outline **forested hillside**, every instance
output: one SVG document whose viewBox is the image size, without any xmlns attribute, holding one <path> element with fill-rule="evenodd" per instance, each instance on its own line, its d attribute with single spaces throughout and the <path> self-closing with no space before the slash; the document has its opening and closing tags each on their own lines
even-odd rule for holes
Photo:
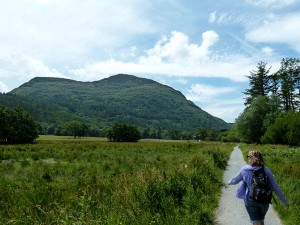
<svg viewBox="0 0 300 225">
<path fill-rule="evenodd" d="M 91 82 L 80 82 L 72 80 L 57 78 L 35 78 L 15 89 L 7 94 L 2 94 L 0 98 L 0 104 L 12 107 L 19 105 L 31 113 L 40 125 L 48 129 L 56 127 L 66 122 L 74 120 L 88 123 L 92 128 L 110 126 L 114 123 L 123 123 L 132 124 L 144 129 L 148 128 L 152 129 L 190 131 L 202 128 L 226 129 L 230 126 L 224 121 L 209 114 L 198 107 L 179 92 L 168 86 L 161 84 L 149 79 L 140 78 L 129 75 L 119 74 L 99 81 Z"/>
</svg>

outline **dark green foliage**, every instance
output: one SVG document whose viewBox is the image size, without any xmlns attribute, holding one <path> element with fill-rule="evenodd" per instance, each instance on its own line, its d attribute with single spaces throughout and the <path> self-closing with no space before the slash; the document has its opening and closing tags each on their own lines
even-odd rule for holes
<svg viewBox="0 0 300 225">
<path fill-rule="evenodd" d="M 38 137 L 38 133 L 37 126 L 34 120 L 30 114 L 25 111 L 21 107 L 17 107 L 14 109 L 10 109 L 6 107 L 0 105 L 0 143 L 7 144 L 14 144 L 31 143 Z"/>
<path fill-rule="evenodd" d="M 276 119 L 275 123 L 269 126 L 266 132 L 262 138 L 262 142 L 264 143 L 281 144 L 296 145 L 300 145 L 300 112 L 295 112 L 291 111 Z"/>
<path fill-rule="evenodd" d="M 127 124 L 117 124 L 116 122 L 108 132 L 107 137 L 109 141 L 118 142 L 137 142 L 141 137 L 141 135 L 137 128 L 135 126 Z"/>
<path fill-rule="evenodd" d="M 287 58 L 282 60 L 280 69 L 277 76 L 279 82 L 281 86 L 281 88 L 279 92 L 279 96 L 281 100 L 282 106 L 282 107 L 285 111 L 294 110 L 299 110 L 300 104 L 299 106 L 300 96 L 300 60 L 295 58 Z"/>
<path fill-rule="evenodd" d="M 259 96 L 267 96 L 270 90 L 270 78 L 271 80 L 269 73 L 271 68 L 267 69 L 266 67 L 267 63 L 260 61 L 257 66 L 257 71 L 250 71 L 250 76 L 246 76 L 249 78 L 250 86 L 251 87 L 244 92 L 247 96 L 246 98 L 245 105 L 249 106 L 254 99 Z"/>
<path fill-rule="evenodd" d="M 109 78 L 94 82 L 79 82 L 71 80 L 55 78 L 35 78 L 10 92 L 10 94 L 0 95 L 0 103 L 7 105 L 19 104 L 31 113 L 38 122 L 43 124 L 44 129 L 49 131 L 52 125 L 58 126 L 70 121 L 79 121 L 84 123 L 91 127 L 111 127 L 113 123 L 122 123 L 135 125 L 140 129 L 144 129 L 149 128 L 156 131 L 157 136 L 161 136 L 161 131 L 166 130 L 193 131 L 201 127 L 207 128 L 226 129 L 230 126 L 221 119 L 214 117 L 202 110 L 190 101 L 189 101 L 178 91 L 171 88 L 148 79 L 138 78 L 134 76 L 120 74 Z"/>
<path fill-rule="evenodd" d="M 55 132 L 56 135 L 65 136 L 73 136 L 74 138 L 79 137 L 87 137 L 88 135 L 88 131 L 89 129 L 87 125 L 81 122 L 75 121 L 71 121 L 66 123 L 61 126 L 58 127 Z"/>
<path fill-rule="evenodd" d="M 261 136 L 264 134 L 265 130 L 264 125 L 263 127 L 265 116 L 271 112 L 271 110 L 270 103 L 268 97 L 264 96 L 258 96 L 257 98 L 252 101 L 251 107 L 245 109 L 243 113 L 240 115 L 236 121 L 234 128 L 238 133 L 240 140 L 249 143 L 259 143 L 260 141 Z"/>
<path fill-rule="evenodd" d="M 258 71 L 251 71 L 248 77 L 250 80 L 250 88 L 244 92 L 247 96 L 245 103 L 247 107 L 240 116 L 236 119 L 234 129 L 229 133 L 230 137 L 223 138 L 224 141 L 233 140 L 235 136 L 241 141 L 249 143 L 271 143 L 297 145 L 300 144 L 299 139 L 300 135 L 299 130 L 299 120 L 297 115 L 289 112 L 299 112 L 300 108 L 300 60 L 295 58 L 286 58 L 282 60 L 280 69 L 272 75 L 269 75 L 269 69 L 266 69 L 266 63 L 260 62 L 258 65 Z"/>
</svg>

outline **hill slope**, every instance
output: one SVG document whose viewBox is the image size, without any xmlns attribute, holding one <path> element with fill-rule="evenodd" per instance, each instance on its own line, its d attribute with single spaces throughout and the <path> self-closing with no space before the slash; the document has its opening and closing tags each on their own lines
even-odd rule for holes
<svg viewBox="0 0 300 225">
<path fill-rule="evenodd" d="M 10 92 L 14 97 L 21 96 L 31 100 L 22 106 L 33 114 L 38 122 L 43 122 L 50 123 L 56 120 L 50 116 L 44 117 L 35 114 L 33 109 L 27 104 L 33 104 L 35 101 L 36 107 L 44 107 L 43 103 L 56 110 L 55 115 L 61 114 L 65 117 L 60 117 L 60 121 L 67 121 L 75 118 L 105 126 L 115 122 L 134 124 L 139 127 L 144 128 L 179 129 L 180 130 L 194 130 L 200 127 L 223 129 L 229 126 L 226 122 L 209 114 L 198 107 L 192 102 L 187 100 L 184 95 L 172 88 L 149 79 L 140 78 L 130 75 L 119 74 L 105 79 L 93 82 L 80 82 L 72 80 L 57 78 L 42 78 L 38 77 L 33 79 Z M 41 108 L 40 113 L 44 110 Z M 50 112 L 43 112 L 48 114 Z"/>
</svg>

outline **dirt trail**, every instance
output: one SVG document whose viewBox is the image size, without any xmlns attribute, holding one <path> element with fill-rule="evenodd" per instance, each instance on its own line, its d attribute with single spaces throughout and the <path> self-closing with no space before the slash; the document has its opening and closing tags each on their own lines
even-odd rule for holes
<svg viewBox="0 0 300 225">
<path fill-rule="evenodd" d="M 222 193 L 218 209 L 217 210 L 217 221 L 216 225 L 242 225 L 251 224 L 249 217 L 247 213 L 242 199 L 238 199 L 236 196 L 236 192 L 238 185 L 231 185 L 228 187 L 222 189 Z M 232 153 L 226 170 L 223 177 L 223 182 L 226 183 L 234 176 L 236 175 L 240 168 L 246 164 L 243 157 L 241 150 L 237 147 L 235 147 Z M 269 210 L 267 213 L 265 221 L 265 225 L 283 225 L 278 216 L 271 204 Z M 278 204 L 282 204 L 279 201 Z"/>
</svg>

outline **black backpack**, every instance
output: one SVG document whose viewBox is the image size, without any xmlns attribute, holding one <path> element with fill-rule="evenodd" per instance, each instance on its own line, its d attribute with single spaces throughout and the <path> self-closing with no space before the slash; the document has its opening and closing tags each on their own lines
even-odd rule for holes
<svg viewBox="0 0 300 225">
<path fill-rule="evenodd" d="M 264 170 L 264 167 L 261 168 L 261 169 L 253 171 L 253 177 L 251 181 L 251 185 L 249 190 L 251 199 L 257 202 L 264 203 L 271 203 L 272 197 L 272 188 L 270 187 L 269 180 Z"/>
</svg>

